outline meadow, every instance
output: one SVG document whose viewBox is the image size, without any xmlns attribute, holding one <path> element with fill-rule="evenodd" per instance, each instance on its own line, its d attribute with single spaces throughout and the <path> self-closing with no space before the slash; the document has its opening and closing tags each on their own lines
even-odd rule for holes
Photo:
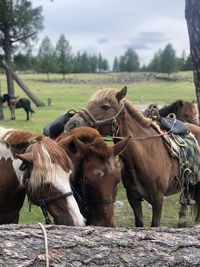
<svg viewBox="0 0 200 267">
<path fill-rule="evenodd" d="M 70 109 L 77 110 L 85 106 L 90 96 L 98 89 L 106 87 L 114 87 L 120 89 L 127 84 L 128 90 L 127 99 L 134 104 L 142 106 L 152 103 L 163 104 L 170 103 L 178 99 L 182 99 L 190 101 L 196 98 L 195 93 L 194 85 L 192 81 L 192 72 L 174 74 L 186 78 L 175 81 L 146 80 L 138 82 L 124 83 L 124 78 L 121 83 L 119 78 L 116 83 L 116 77 L 122 77 L 129 74 L 122 73 L 92 74 L 68 74 L 65 81 L 62 80 L 62 76 L 57 74 L 51 74 L 49 83 L 45 74 L 20 74 L 19 76 L 29 88 L 39 99 L 45 103 L 45 107 L 36 107 L 32 102 L 32 107 L 35 111 L 30 121 L 25 121 L 25 112 L 21 109 L 16 110 L 16 121 L 10 121 L 10 110 L 4 105 L 4 113 L 5 119 L 0 121 L 0 125 L 7 128 L 14 128 L 27 130 L 31 130 L 39 134 L 43 134 L 43 127 L 48 123 L 52 121 Z M 134 222 L 133 213 L 128 203 L 124 189 L 120 184 L 118 191 L 117 199 L 122 204 L 116 206 L 115 211 L 117 226 L 122 227 L 134 227 Z M 177 227 L 177 221 L 179 206 L 179 194 L 165 199 L 161 223 L 162 226 Z M 33 205 L 30 213 L 27 200 L 21 212 L 20 223 L 31 223 L 44 222 L 43 216 L 39 208 Z M 149 227 L 151 219 L 151 206 L 144 201 L 143 203 L 144 213 L 144 222 L 146 227 Z M 7 93 L 5 75 L 0 74 L 0 89 L 2 94 Z M 21 89 L 15 83 L 15 95 L 28 98 Z M 188 213 L 188 223 L 190 227 L 192 224 L 191 214 Z M 52 99 L 52 106 L 47 106 L 48 97 Z"/>
</svg>

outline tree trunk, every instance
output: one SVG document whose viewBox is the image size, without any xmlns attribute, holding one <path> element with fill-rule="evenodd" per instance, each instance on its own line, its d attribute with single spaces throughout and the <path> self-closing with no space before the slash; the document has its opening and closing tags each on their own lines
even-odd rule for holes
<svg viewBox="0 0 200 267">
<path fill-rule="evenodd" d="M 62 267 L 102 266 L 137 267 L 147 266 L 151 267 L 162 266 L 200 266 L 200 242 L 200 234 L 199 229 L 192 228 L 184 229 L 158 228 L 146 229 L 140 228 L 136 229 L 92 227 L 72 227 L 49 225 L 44 226 L 46 230 L 43 233 L 43 227 L 39 225 L 0 225 L 0 266 L 18 266 L 22 267 L 35 266 L 45 266 L 46 262 L 46 256 L 48 255 L 49 266 Z M 45 247 L 45 232 L 47 236 L 47 241 Z"/>
<path fill-rule="evenodd" d="M 11 68 L 12 64 L 11 55 L 12 53 L 11 48 L 12 50 L 11 46 L 9 30 L 9 26 L 5 23 L 5 27 L 4 32 L 5 42 L 3 46 L 4 54 L 5 52 L 5 58 L 7 63 Z M 11 96 L 13 96 L 15 95 L 14 90 L 14 85 L 13 78 L 10 72 L 6 69 L 7 85 L 8 94 Z"/>
<path fill-rule="evenodd" d="M 2 99 L 1 84 L 0 86 L 0 120 L 4 120 L 3 106 Z"/>
<path fill-rule="evenodd" d="M 191 56 L 193 65 L 193 72 L 194 80 L 196 91 L 197 101 L 199 113 L 200 113 L 200 1 L 198 0 L 185 0 L 185 16 L 187 23 L 188 31 L 189 35 L 190 47 Z"/>
<path fill-rule="evenodd" d="M 3 66 L 6 70 L 8 72 L 12 75 L 13 78 L 16 82 L 26 94 L 35 104 L 37 107 L 41 106 L 45 106 L 45 104 L 36 97 L 24 83 L 17 75 L 13 70 L 12 67 L 11 67 L 6 63 L 8 62 L 2 61 L 2 64 Z"/>
</svg>

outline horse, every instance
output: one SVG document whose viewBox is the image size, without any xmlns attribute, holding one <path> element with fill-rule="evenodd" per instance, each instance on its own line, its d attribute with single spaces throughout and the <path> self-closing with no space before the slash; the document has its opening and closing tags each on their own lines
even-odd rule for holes
<svg viewBox="0 0 200 267">
<path fill-rule="evenodd" d="M 176 101 L 168 105 L 163 106 L 163 107 L 160 108 L 159 109 L 157 104 L 152 104 L 144 111 L 144 115 L 148 117 L 150 117 L 158 115 L 161 117 L 166 117 L 170 114 L 174 114 L 176 115 L 176 119 L 186 122 L 192 123 L 198 125 L 199 125 L 199 121 L 198 112 L 197 108 L 193 100 L 192 102 L 181 100 L 176 100 Z"/>
<path fill-rule="evenodd" d="M 37 135 L 33 132 L 10 129 L 6 129 L 0 126 L 0 193 L 0 224 L 18 223 L 19 219 L 19 213 L 23 205 L 25 197 L 25 188 L 21 187 L 18 181 L 22 173 L 19 168 L 21 161 L 16 158 L 15 153 L 20 153 L 24 152 L 26 148 L 29 144 L 29 139 L 34 137 Z"/>
<path fill-rule="evenodd" d="M 25 195 L 26 194 L 31 202 L 41 207 L 47 223 L 51 223 L 47 212 L 49 212 L 53 218 L 55 224 L 59 224 L 81 226 L 85 226 L 85 220 L 80 211 L 72 192 L 69 177 L 73 169 L 73 166 L 71 161 L 63 149 L 54 141 L 47 137 L 38 136 L 32 132 L 13 129 L 0 128 L 0 135 L 1 154 L 0 163 L 0 185 L 1 189 L 0 200 L 0 223 L 18 223 L 19 217 L 19 213 L 24 201 Z"/>
<path fill-rule="evenodd" d="M 179 162 L 178 158 L 173 157 L 166 148 L 165 143 L 162 137 L 165 134 L 160 134 L 157 129 L 153 126 L 151 119 L 147 118 L 131 103 L 125 98 L 127 91 L 127 86 L 120 90 L 113 88 L 105 88 L 98 91 L 91 97 L 86 107 L 73 116 L 65 126 L 65 133 L 76 127 L 87 126 L 97 128 L 102 135 L 111 135 L 115 140 L 122 139 L 127 136 L 131 136 L 131 140 L 124 151 L 119 156 L 121 160 L 122 167 L 121 171 L 123 184 L 125 188 L 128 200 L 134 212 L 136 227 L 143 227 L 142 200 L 145 200 L 152 205 L 152 216 L 151 227 L 158 227 L 160 222 L 164 197 L 170 195 L 174 194 L 180 191 Z M 195 208 L 195 224 L 199 226 L 200 220 L 200 183 L 196 183 L 194 192 Z M 193 133 L 200 145 L 200 127 L 187 123 L 188 130 Z M 180 225 L 182 219 L 181 214 L 179 216 Z"/>
<path fill-rule="evenodd" d="M 2 98 L 2 103 L 7 102 L 7 104 L 10 110 L 11 114 L 11 120 L 15 120 L 15 109 L 22 108 L 23 108 L 26 113 L 26 120 L 30 120 L 30 115 L 28 115 L 36 112 L 31 108 L 31 104 L 30 100 L 29 100 L 25 98 L 16 97 L 12 97 L 8 94 L 4 94 Z"/>
<path fill-rule="evenodd" d="M 119 154 L 120 154 L 127 144 L 130 138 L 127 138 L 119 142 L 113 146 L 108 146 L 97 130 L 89 127 L 74 128 L 69 134 L 63 134 L 56 140 L 60 146 L 64 149 L 71 159 L 74 165 L 75 170 L 71 177 L 72 189 L 79 206 L 81 212 L 86 219 L 86 225 L 91 225 L 109 227 L 115 227 L 116 225 L 114 218 L 114 204 L 117 192 L 117 186 L 121 180 L 120 167 L 115 158 Z"/>
</svg>

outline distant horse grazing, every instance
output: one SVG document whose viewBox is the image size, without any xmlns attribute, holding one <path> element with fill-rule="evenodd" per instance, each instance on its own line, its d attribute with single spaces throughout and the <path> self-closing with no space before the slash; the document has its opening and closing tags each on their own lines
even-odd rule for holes
<svg viewBox="0 0 200 267">
<path fill-rule="evenodd" d="M 199 125 L 199 121 L 198 112 L 197 108 L 194 102 L 190 102 L 182 100 L 178 100 L 172 103 L 173 104 L 166 105 L 159 109 L 157 105 L 156 104 L 152 104 L 144 111 L 144 115 L 148 117 L 151 117 L 155 115 L 156 109 L 158 110 L 159 116 L 163 117 L 167 117 L 169 114 L 173 113 L 176 115 L 176 119 L 186 122 L 192 123 L 198 125 Z"/>
<path fill-rule="evenodd" d="M 18 180 L 22 174 L 22 171 L 19 170 L 19 166 L 21 165 L 21 161 L 16 158 L 16 153 L 23 153 L 29 144 L 29 139 L 37 135 L 31 132 L 11 129 L 7 129 L 0 127 L 0 224 L 18 223 L 19 219 L 19 213 L 24 201 L 25 197 L 25 189 L 19 185 L 19 181 Z"/>
<path fill-rule="evenodd" d="M 67 154 L 65 152 L 56 142 L 49 138 L 40 136 L 32 140 L 31 145 L 26 150 L 25 154 L 18 154 L 18 158 L 22 160 L 22 163 L 19 169 L 23 170 L 23 174 L 20 179 L 20 183 L 24 186 L 27 196 L 32 203 L 41 207 L 42 211 L 47 223 L 51 223 L 48 215 L 48 211 L 53 218 L 55 224 L 79 226 L 84 226 L 85 222 L 84 218 L 81 214 L 77 203 L 73 195 L 70 183 L 70 175 L 73 170 L 73 165 Z"/>
<path fill-rule="evenodd" d="M 25 98 L 16 97 L 12 97 L 7 94 L 4 94 L 2 100 L 3 104 L 5 102 L 7 102 L 9 109 L 10 107 L 11 116 L 11 120 L 15 120 L 15 109 L 22 108 L 25 110 L 26 114 L 27 115 L 26 120 L 29 120 L 30 118 L 30 113 L 35 113 L 35 111 L 31 108 L 31 104 L 30 100 L 29 100 Z"/>
<path fill-rule="evenodd" d="M 97 91 L 90 99 L 86 107 L 72 117 L 65 127 L 65 133 L 73 128 L 88 125 L 92 127 L 97 128 L 102 135 L 108 135 L 122 139 L 127 136 L 133 137 L 124 151 L 120 155 L 122 163 L 122 179 L 127 195 L 130 204 L 133 209 L 135 217 L 135 225 L 138 227 L 143 227 L 142 199 L 144 199 L 152 205 L 152 219 L 151 226 L 156 227 L 160 225 L 161 216 L 164 196 L 175 194 L 181 190 L 180 183 L 181 179 L 180 174 L 179 161 L 177 157 L 173 157 L 166 147 L 162 136 L 152 124 L 152 120 L 146 117 L 126 99 L 124 99 L 127 93 L 127 88 L 125 87 L 121 90 L 107 88 Z M 200 225 L 200 184 L 198 181 L 194 186 L 195 213 L 196 211 L 195 223 Z M 200 145 L 200 128 L 192 124 L 188 124 L 188 128 L 195 136 Z"/>
<path fill-rule="evenodd" d="M 121 179 L 120 169 L 115 159 L 115 158 L 125 147 L 129 141 L 129 138 L 124 139 L 113 146 L 107 146 L 107 145 L 97 130 L 87 127 L 81 127 L 72 130 L 68 135 L 62 135 L 59 139 L 58 144 L 63 147 L 72 160 L 74 167 L 74 171 L 71 178 L 72 187 L 73 191 L 82 213 L 86 219 L 86 225 L 94 225 L 98 226 L 111 227 L 115 226 L 114 215 L 114 204 L 117 192 L 117 187 Z"/>
</svg>

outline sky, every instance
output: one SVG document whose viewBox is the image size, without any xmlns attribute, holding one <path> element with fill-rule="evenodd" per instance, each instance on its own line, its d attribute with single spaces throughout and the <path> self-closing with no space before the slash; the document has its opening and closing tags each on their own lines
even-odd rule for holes
<svg viewBox="0 0 200 267">
<path fill-rule="evenodd" d="M 71 46 L 74 53 L 80 51 L 98 55 L 100 52 L 104 58 L 108 59 L 111 69 L 115 56 L 119 57 L 124 54 L 128 48 L 134 49 L 137 53 L 142 64 L 148 64 L 158 50 L 163 48 L 170 42 L 176 51 L 177 56 L 180 56 L 183 50 L 189 55 L 189 40 L 186 23 L 184 15 L 185 4 L 185 0 L 90 0 L 36 0 L 35 4 L 43 6 L 44 25 L 44 29 L 39 35 L 38 47 L 45 35 L 49 37 L 53 44 L 55 46 L 61 34 L 63 33 Z"/>
</svg>

